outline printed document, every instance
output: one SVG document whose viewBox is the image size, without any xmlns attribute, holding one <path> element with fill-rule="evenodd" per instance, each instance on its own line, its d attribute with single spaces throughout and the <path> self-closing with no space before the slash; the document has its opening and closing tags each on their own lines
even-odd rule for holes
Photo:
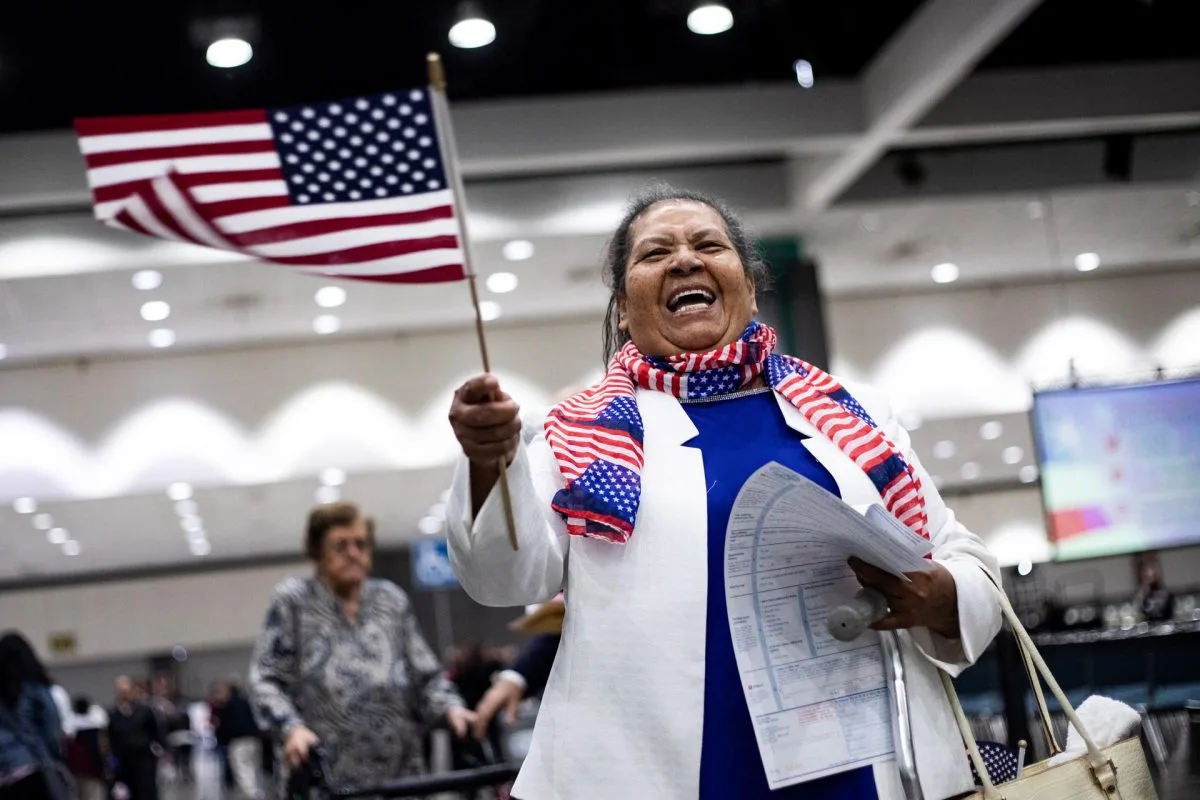
<svg viewBox="0 0 1200 800">
<path fill-rule="evenodd" d="M 827 632 L 827 618 L 832 609 L 852 599 L 860 587 L 846 561 L 853 556 L 897 575 L 930 569 L 931 543 L 914 533 L 879 506 L 871 506 L 864 515 L 804 477 L 774 462 L 758 470 L 742 487 L 732 510 L 726 536 L 724 574 L 729 621 L 739 672 L 771 790 L 894 758 L 891 712 L 878 634 L 869 630 L 853 642 L 841 643 Z"/>
</svg>

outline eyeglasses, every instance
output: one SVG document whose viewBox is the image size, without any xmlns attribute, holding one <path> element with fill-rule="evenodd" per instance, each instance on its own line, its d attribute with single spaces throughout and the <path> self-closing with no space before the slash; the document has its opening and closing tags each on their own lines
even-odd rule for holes
<svg viewBox="0 0 1200 800">
<path fill-rule="evenodd" d="M 353 539 L 341 539 L 330 543 L 330 546 L 333 551 L 341 555 L 347 554 L 352 548 L 365 553 L 369 553 L 372 548 L 372 544 L 370 540 L 366 538 L 357 538 Z"/>
</svg>

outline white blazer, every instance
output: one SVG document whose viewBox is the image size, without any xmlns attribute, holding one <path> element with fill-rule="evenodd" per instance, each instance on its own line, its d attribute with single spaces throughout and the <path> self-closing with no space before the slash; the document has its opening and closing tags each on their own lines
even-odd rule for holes
<svg viewBox="0 0 1200 800">
<path fill-rule="evenodd" d="M 565 481 L 542 434 L 522 443 L 508 472 L 519 545 L 517 552 L 510 545 L 499 490 L 494 488 L 472 525 L 467 463 L 464 457 L 456 470 L 447 512 L 451 556 L 464 589 L 479 603 L 491 606 L 518 606 L 548 600 L 565 586 L 567 601 L 562 641 L 544 694 L 530 750 L 512 793 L 523 800 L 694 800 L 698 798 L 704 687 L 707 571 L 707 521 L 706 484 L 701 451 L 683 444 L 698 433 L 682 406 L 672 395 L 639 389 L 636 397 L 645 428 L 641 502 L 632 537 L 624 546 L 570 535 L 548 503 Z M 996 572 L 998 564 L 979 539 L 958 523 L 911 451 L 910 440 L 880 393 L 859 386 L 850 390 L 920 474 L 936 559 L 954 575 L 957 588 L 962 639 L 950 641 L 921 627 L 898 635 L 906 675 L 918 772 L 926 800 L 941 800 L 972 789 L 968 760 L 937 672 L 938 666 L 954 676 L 977 659 L 1000 628 L 1001 618 L 993 589 L 980 567 Z M 882 500 L 864 472 L 785 399 L 775 395 L 788 425 L 808 437 L 803 443 L 832 474 L 846 503 L 865 506 Z M 880 800 L 905 800 L 894 760 L 873 767 Z"/>
</svg>

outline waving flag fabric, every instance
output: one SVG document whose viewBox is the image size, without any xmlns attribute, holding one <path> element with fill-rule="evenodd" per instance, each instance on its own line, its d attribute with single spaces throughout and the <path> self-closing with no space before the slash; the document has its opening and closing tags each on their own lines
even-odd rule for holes
<svg viewBox="0 0 1200 800">
<path fill-rule="evenodd" d="M 151 236 L 206 245 L 321 274 L 374 281 L 415 283 L 458 280 L 466 277 L 458 221 L 437 132 L 437 115 L 428 89 L 421 88 L 332 102 L 281 108 L 197 114 L 80 119 L 75 122 L 97 218 L 104 223 Z"/>
</svg>

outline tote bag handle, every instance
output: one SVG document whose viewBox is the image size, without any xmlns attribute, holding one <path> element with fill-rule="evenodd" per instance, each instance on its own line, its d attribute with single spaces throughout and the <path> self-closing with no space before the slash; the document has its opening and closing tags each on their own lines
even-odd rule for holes
<svg viewBox="0 0 1200 800">
<path fill-rule="evenodd" d="M 1113 764 L 1096 745 L 1048 667 L 1029 634 L 1021 623 L 1000 583 L 989 571 L 983 570 L 996 589 L 999 604 L 1005 621 L 1012 632 L 1033 685 L 1042 724 L 1047 733 L 1051 749 L 1060 753 L 1062 749 L 1053 735 L 1049 711 L 1042 693 L 1038 676 L 1043 680 L 1086 746 L 1086 756 L 1091 770 L 1098 784 L 1110 797 L 1119 800 L 1116 772 Z M 979 751 L 977 742 L 968 722 L 950 677 L 944 672 L 939 672 L 970 759 L 980 779 L 985 800 L 1003 800 L 991 780 Z"/>
</svg>

